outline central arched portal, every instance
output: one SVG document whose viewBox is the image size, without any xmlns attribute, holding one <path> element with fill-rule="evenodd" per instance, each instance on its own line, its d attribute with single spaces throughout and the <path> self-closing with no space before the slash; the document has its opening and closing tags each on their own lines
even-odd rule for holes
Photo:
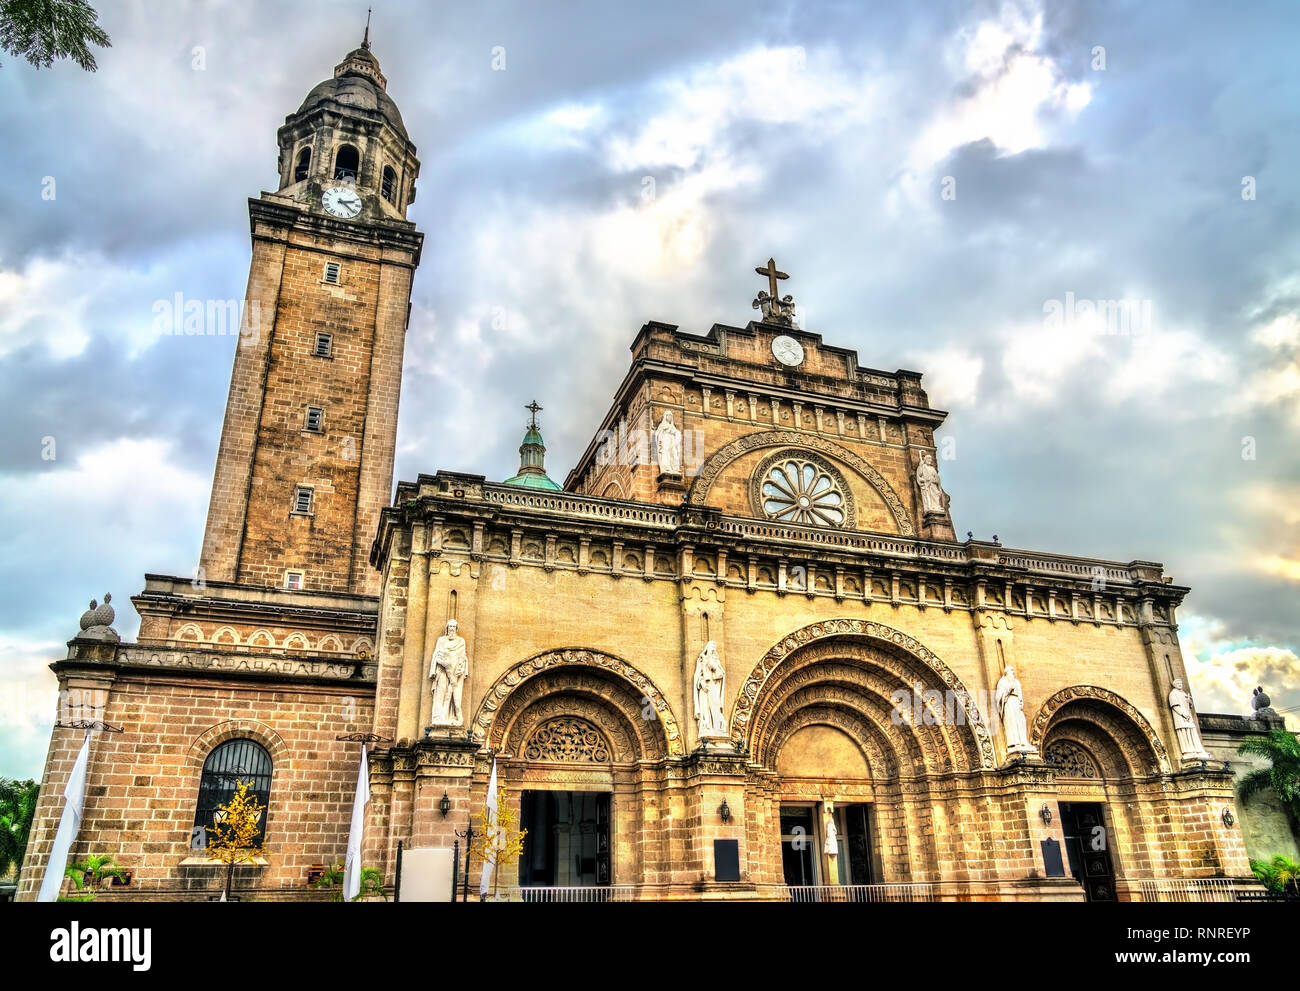
<svg viewBox="0 0 1300 991">
<path fill-rule="evenodd" d="M 989 731 L 964 685 L 944 663 L 913 638 L 880 624 L 857 620 L 841 620 L 805 626 L 770 649 L 742 685 L 730 722 L 733 740 L 759 769 L 752 799 L 766 828 L 751 840 L 751 856 L 764 880 L 801 889 L 823 886 L 929 882 L 936 879 L 950 854 L 934 845 L 945 815 L 940 783 L 955 776 L 994 767 Z"/>
</svg>

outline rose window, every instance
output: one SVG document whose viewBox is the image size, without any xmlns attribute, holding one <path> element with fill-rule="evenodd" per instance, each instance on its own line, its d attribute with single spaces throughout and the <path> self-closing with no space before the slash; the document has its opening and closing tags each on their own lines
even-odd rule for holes
<svg viewBox="0 0 1300 991">
<path fill-rule="evenodd" d="M 762 510 L 771 519 L 782 522 L 823 526 L 841 526 L 845 521 L 845 496 L 838 481 L 817 464 L 806 460 L 787 459 L 771 465 L 761 483 Z"/>
</svg>

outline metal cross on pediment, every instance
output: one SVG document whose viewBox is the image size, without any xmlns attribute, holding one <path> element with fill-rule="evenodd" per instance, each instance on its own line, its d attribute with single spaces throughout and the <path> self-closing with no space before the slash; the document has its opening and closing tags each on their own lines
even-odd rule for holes
<svg viewBox="0 0 1300 991">
<path fill-rule="evenodd" d="M 778 293 L 777 280 L 785 280 L 789 278 L 788 274 L 777 270 L 775 265 L 774 258 L 770 258 L 766 267 L 759 267 L 755 269 L 756 273 L 767 276 L 769 283 L 769 295 L 774 298 L 778 298 Z"/>
<path fill-rule="evenodd" d="M 530 404 L 527 404 L 523 407 L 531 412 L 530 428 L 537 428 L 536 417 L 537 413 L 545 409 L 538 404 L 534 399 Z"/>
</svg>

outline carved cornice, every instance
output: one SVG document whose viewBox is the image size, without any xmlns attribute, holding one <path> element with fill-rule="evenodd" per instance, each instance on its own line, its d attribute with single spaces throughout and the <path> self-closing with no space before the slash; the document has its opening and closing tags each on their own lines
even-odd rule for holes
<svg viewBox="0 0 1300 991">
<path fill-rule="evenodd" d="M 51 664 L 51 669 L 57 672 L 89 665 L 113 668 L 119 672 L 146 671 L 283 681 L 287 680 L 345 685 L 350 688 L 373 689 L 378 667 L 375 662 L 339 658 L 335 655 L 315 656 L 305 653 L 279 654 L 227 651 L 212 649 L 169 648 L 119 643 L 112 659 L 89 655 L 75 642 L 68 659 Z"/>
<path fill-rule="evenodd" d="M 619 543 L 632 550 L 650 543 L 665 550 L 681 542 L 696 543 L 696 555 L 725 550 L 733 562 L 745 555 L 784 557 L 793 564 L 804 560 L 826 569 L 886 571 L 925 578 L 935 588 L 952 582 L 954 594 L 944 609 L 977 609 L 976 583 L 983 581 L 991 590 L 982 608 L 1024 617 L 1025 607 L 1003 601 L 1006 584 L 1034 590 L 1032 619 L 1101 625 L 1140 625 L 1173 632 L 1172 612 L 1189 590 L 1160 580 L 1160 566 L 1140 560 L 1126 563 L 1012 549 L 973 540 L 961 543 L 847 529 L 783 524 L 763 519 L 722 515 L 716 508 L 688 503 L 678 507 L 565 493 L 541 492 L 482 481 L 481 477 L 442 472 L 399 487 L 398 504 L 384 511 L 371 562 L 382 568 L 390 551 L 403 558 L 401 535 L 420 525 L 436 530 L 485 528 L 484 545 L 499 537 L 507 549 L 516 530 L 543 545 L 548 537 L 591 545 Z M 555 570 L 582 570 L 578 562 L 551 561 L 435 544 L 429 552 L 457 564 L 550 567 Z M 652 580 L 679 581 L 676 571 L 629 572 L 611 558 L 604 565 L 588 564 L 586 572 L 637 576 Z M 1049 591 L 1057 595 L 1055 616 L 1044 606 Z M 1142 616 L 1141 599 L 1154 600 L 1149 619 Z M 863 590 L 842 597 L 881 600 Z M 719 578 L 718 584 L 745 585 L 745 581 Z M 1123 600 L 1122 616 L 1114 616 L 1116 600 Z M 1077 614 L 1070 607 L 1072 594 L 1079 602 Z M 1093 613 L 1093 602 L 1101 602 L 1101 611 Z M 824 589 L 812 594 L 836 594 Z"/>
</svg>

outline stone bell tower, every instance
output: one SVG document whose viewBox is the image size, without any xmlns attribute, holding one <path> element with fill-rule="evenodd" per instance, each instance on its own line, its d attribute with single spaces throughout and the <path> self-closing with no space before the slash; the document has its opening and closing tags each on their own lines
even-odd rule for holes
<svg viewBox="0 0 1300 991">
<path fill-rule="evenodd" d="M 275 588 L 378 595 L 379 575 L 368 569 L 368 553 L 381 509 L 390 500 L 400 385 L 413 274 L 420 260 L 423 236 L 406 218 L 419 169 L 418 159 L 369 42 L 367 37 L 335 67 L 333 77 L 318 84 L 278 131 L 278 189 L 249 200 L 252 252 L 244 318 L 236 351 L 200 563 L 206 580 Z"/>
</svg>

